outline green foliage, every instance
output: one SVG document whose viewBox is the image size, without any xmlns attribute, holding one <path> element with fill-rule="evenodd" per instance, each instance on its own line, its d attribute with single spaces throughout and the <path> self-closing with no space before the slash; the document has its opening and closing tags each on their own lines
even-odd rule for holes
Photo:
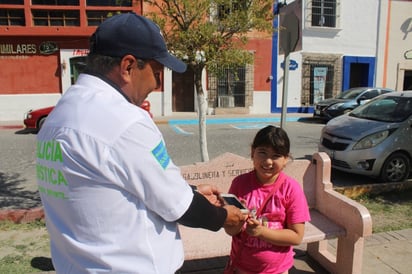
<svg viewBox="0 0 412 274">
<path fill-rule="evenodd" d="M 236 68 L 253 62 L 253 57 L 251 53 L 247 52 L 245 47 L 252 31 L 267 32 L 269 36 L 273 31 L 272 21 L 273 17 L 272 6 L 274 2 L 267 0 L 175 0 L 143 0 L 152 9 L 143 9 L 152 11 L 144 14 L 155 21 L 161 28 L 169 50 L 175 55 L 186 62 L 193 72 L 198 105 L 199 125 L 199 141 L 202 161 L 208 161 L 206 134 L 206 125 L 207 101 L 202 85 L 202 71 L 206 66 L 209 74 L 216 74 L 224 68 Z"/>
<path fill-rule="evenodd" d="M 36 273 L 42 270 L 52 269 L 50 258 L 49 238 L 45 226 L 44 221 L 39 221 L 21 224 L 17 224 L 7 221 L 0 221 L 0 246 L 3 248 L 0 248 L 0 273 Z M 42 260 L 47 262 L 49 264 L 43 263 L 37 263 Z"/>
<path fill-rule="evenodd" d="M 233 67 L 254 62 L 252 54 L 243 49 L 248 40 L 250 32 L 254 30 L 269 33 L 273 32 L 272 21 L 272 1 L 266 0 L 253 1 L 249 0 L 201 0 L 197 1 L 187 0 L 145 0 L 145 2 L 155 7 L 154 11 L 146 15 L 154 20 L 161 28 L 169 48 L 174 54 L 183 59 L 195 70 L 202 70 L 206 65 L 209 72 L 213 72 L 217 66 Z"/>
<path fill-rule="evenodd" d="M 412 220 L 409 216 L 412 211 L 412 188 L 404 189 L 377 194 L 369 194 L 356 198 L 356 200 L 365 206 L 369 211 L 372 217 L 373 227 L 373 232 L 376 233 L 380 232 L 404 229 L 412 227 Z"/>
<path fill-rule="evenodd" d="M 43 220 L 32 221 L 34 222 L 17 224 L 13 222 L 9 221 L 0 221 L 0 231 L 20 230 L 29 230 L 34 229 L 41 228 L 45 227 L 45 221 Z"/>
</svg>

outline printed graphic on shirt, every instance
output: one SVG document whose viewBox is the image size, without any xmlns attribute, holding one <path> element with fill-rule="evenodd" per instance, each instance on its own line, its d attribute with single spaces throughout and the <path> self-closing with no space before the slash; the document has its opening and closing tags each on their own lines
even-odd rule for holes
<svg viewBox="0 0 412 274">
<path fill-rule="evenodd" d="M 164 169 L 166 169 L 170 161 L 170 158 L 167 152 L 166 146 L 165 145 L 163 141 L 161 141 L 152 151 L 153 156 L 154 156 L 157 161 L 162 167 Z"/>
<path fill-rule="evenodd" d="M 63 162 L 62 152 L 61 150 L 60 143 L 54 140 L 47 141 L 37 141 L 36 155 L 37 159 L 36 168 L 36 173 L 37 179 L 39 183 L 39 192 L 52 197 L 60 199 L 66 199 L 65 190 L 67 186 L 67 181 L 61 169 L 61 165 Z"/>
</svg>

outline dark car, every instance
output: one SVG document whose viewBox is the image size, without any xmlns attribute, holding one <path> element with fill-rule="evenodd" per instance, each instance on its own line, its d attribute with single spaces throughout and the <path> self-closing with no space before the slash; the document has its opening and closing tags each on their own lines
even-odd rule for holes
<svg viewBox="0 0 412 274">
<path fill-rule="evenodd" d="M 30 129 L 38 131 L 40 130 L 50 112 L 54 109 L 54 106 L 50 106 L 52 107 L 48 107 L 34 110 L 29 110 L 24 116 L 24 121 L 23 121 L 26 128 L 26 129 Z M 149 111 L 151 106 L 149 100 L 144 100 L 140 107 L 148 112 L 151 117 L 153 118 L 153 114 Z"/>
<path fill-rule="evenodd" d="M 327 121 L 333 118 L 349 112 L 351 111 L 360 105 L 365 103 L 376 96 L 390 92 L 394 92 L 394 90 L 386 88 L 370 87 L 357 87 L 344 91 L 336 97 L 323 100 L 316 103 L 313 117 L 322 119 Z"/>
</svg>

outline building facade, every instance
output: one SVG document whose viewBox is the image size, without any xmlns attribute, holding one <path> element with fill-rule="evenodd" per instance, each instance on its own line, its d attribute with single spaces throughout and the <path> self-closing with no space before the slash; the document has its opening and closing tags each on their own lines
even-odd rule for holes
<svg viewBox="0 0 412 274">
<path fill-rule="evenodd" d="M 133 11 L 139 14 L 144 14 L 144 9 L 148 8 L 142 0 L 102 1 L 86 0 L 5 0 L 0 2 L 0 65 L 2 69 L 0 77 L 0 120 L 22 120 L 24 113 L 31 109 L 35 109 L 55 105 L 61 96 L 75 81 L 79 73 L 79 66 L 84 60 L 88 53 L 89 37 L 103 20 L 117 13 Z M 206 71 L 203 78 L 205 89 L 215 96 L 208 98 L 212 114 L 218 108 L 245 113 L 250 113 L 249 109 L 253 107 L 253 94 L 262 90 L 266 92 L 270 91 L 270 83 L 266 80 L 270 73 L 272 37 L 252 36 L 247 48 L 255 53 L 255 61 L 254 65 L 244 67 L 240 78 L 234 82 L 230 77 L 231 73 L 224 79 L 217 79 L 209 78 L 211 84 L 209 86 Z M 164 115 L 170 115 L 174 112 L 188 111 L 192 112 L 196 110 L 196 100 L 193 79 L 193 75 L 189 69 L 184 75 L 177 74 L 165 68 L 163 75 L 163 84 L 161 88 L 151 93 L 148 99 L 151 103 L 151 111 L 155 116 Z"/>
<path fill-rule="evenodd" d="M 410 13 L 412 1 L 402 0 L 296 0 L 286 2 L 288 6 L 282 7 L 273 25 L 280 30 L 271 36 L 252 33 L 246 49 L 254 53 L 254 64 L 238 68 L 235 78 L 233 71 L 225 71 L 224 77 L 214 78 L 204 72 L 204 89 L 207 93 L 210 114 L 228 113 L 261 114 L 279 113 L 282 109 L 285 95 L 287 112 L 312 112 L 314 103 L 324 98 L 329 98 L 346 89 L 357 86 L 380 86 L 401 90 L 412 89 L 412 42 L 412 17 Z M 54 105 L 78 76 L 78 63 L 82 63 L 88 52 L 88 38 L 104 19 L 116 13 L 132 11 L 142 15 L 146 7 L 142 0 L 2 0 L 0 4 L 0 120 L 21 120 L 27 110 Z M 157 116 L 167 116 L 177 112 L 196 112 L 196 99 L 192 72 L 177 74 L 165 68 L 163 76 L 163 86 L 149 95 L 153 114 Z M 284 81 L 286 57 L 282 48 L 284 36 L 281 32 L 284 28 L 282 20 L 292 13 L 297 22 L 298 40 L 294 49 L 289 55 L 290 61 L 286 86 Z M 279 8 L 279 2 L 274 0 L 274 11 Z"/>
<path fill-rule="evenodd" d="M 378 48 L 377 53 L 376 80 L 376 84 L 382 86 L 386 86 L 400 91 L 405 90 L 412 90 L 412 4 L 412 0 L 394 0 L 392 1 L 381 1 L 378 15 L 380 19 L 378 27 L 377 42 Z"/>
<path fill-rule="evenodd" d="M 0 64 L 1 68 L 0 79 L 0 120 L 22 120 L 25 112 L 31 109 L 55 105 L 63 93 L 75 80 L 78 74 L 77 63 L 81 62 L 88 53 L 88 41 L 89 37 L 103 20 L 115 13 L 131 11 L 142 13 L 142 5 L 140 1 L 131 0 L 127 1 L 65 0 L 3 0 L 0 5 Z"/>
<path fill-rule="evenodd" d="M 391 88 L 399 91 L 411 89 L 412 59 L 412 39 L 410 33 L 412 29 L 412 0 L 365 0 L 361 1 L 351 0 L 296 0 L 288 1 L 288 6 L 280 11 L 279 22 L 286 14 L 295 13 L 299 20 L 300 43 L 295 51 L 290 54 L 290 68 L 288 80 L 287 101 L 288 112 L 313 112 L 313 104 L 320 100 L 332 97 L 343 91 L 353 87 L 368 86 L 375 86 Z M 272 71 L 273 77 L 277 81 L 272 81 L 271 94 L 271 112 L 280 112 L 282 105 L 284 71 L 283 66 L 285 58 L 281 48 L 282 36 L 275 34 L 273 41 L 273 64 Z"/>
</svg>

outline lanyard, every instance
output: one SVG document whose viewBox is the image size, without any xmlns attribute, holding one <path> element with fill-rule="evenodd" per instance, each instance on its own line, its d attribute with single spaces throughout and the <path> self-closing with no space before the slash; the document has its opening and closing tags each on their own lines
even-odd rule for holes
<svg viewBox="0 0 412 274">
<path fill-rule="evenodd" d="M 263 210 L 263 209 L 268 201 L 275 193 L 281 186 L 285 180 L 285 176 L 283 172 L 281 172 L 276 180 L 274 184 L 274 186 L 271 191 L 265 198 L 263 202 L 259 208 L 256 213 L 256 216 L 260 216 L 260 215 Z"/>
</svg>

